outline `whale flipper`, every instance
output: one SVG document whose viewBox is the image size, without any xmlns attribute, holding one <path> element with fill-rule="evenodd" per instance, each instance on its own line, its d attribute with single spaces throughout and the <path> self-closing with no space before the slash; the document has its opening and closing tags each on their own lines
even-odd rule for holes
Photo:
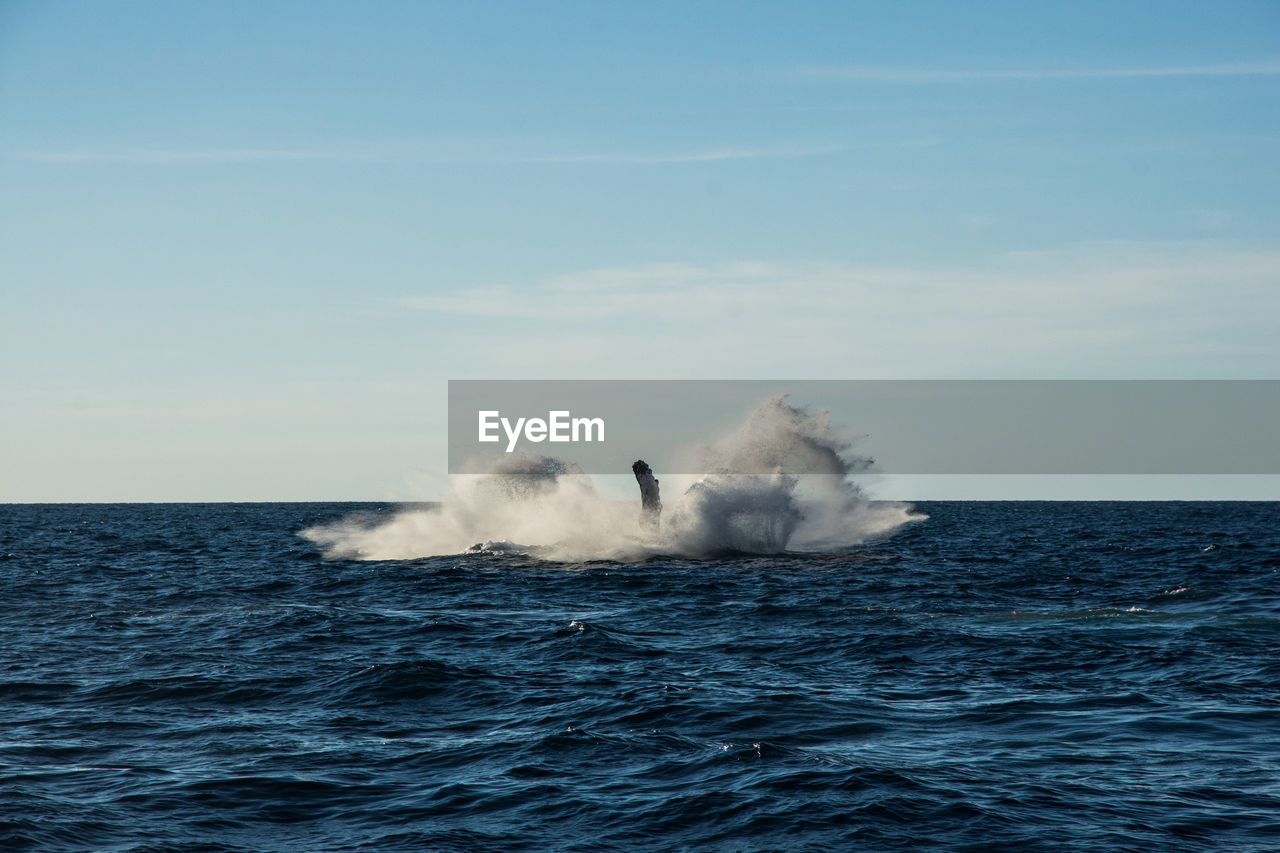
<svg viewBox="0 0 1280 853">
<path fill-rule="evenodd" d="M 642 460 L 637 460 L 631 467 L 640 488 L 642 500 L 641 526 L 650 530 L 656 530 L 659 526 L 662 507 L 659 490 L 659 482 L 649 465 Z"/>
</svg>

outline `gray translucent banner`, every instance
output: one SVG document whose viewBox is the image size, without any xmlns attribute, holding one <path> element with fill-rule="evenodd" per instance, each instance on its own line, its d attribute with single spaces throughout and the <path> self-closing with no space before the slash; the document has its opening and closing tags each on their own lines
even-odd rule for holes
<svg viewBox="0 0 1280 853">
<path fill-rule="evenodd" d="M 700 474 L 712 469 L 744 473 L 771 473 L 777 460 L 770 453 L 726 454 L 714 451 L 736 430 L 736 447 L 757 439 L 744 425 L 763 403 L 784 394 L 786 406 L 802 408 L 811 416 L 799 424 L 801 445 L 828 412 L 831 431 L 850 444 L 844 453 L 856 470 L 893 474 L 1280 474 L 1277 426 L 1280 422 L 1280 380 L 1057 381 L 1053 380 L 814 380 L 562 381 L 454 380 L 449 382 L 449 473 L 490 471 L 523 454 L 557 457 L 593 474 L 629 474 L 632 462 L 642 457 L 660 474 Z M 829 472 L 800 453 L 787 456 L 789 473 Z"/>
</svg>

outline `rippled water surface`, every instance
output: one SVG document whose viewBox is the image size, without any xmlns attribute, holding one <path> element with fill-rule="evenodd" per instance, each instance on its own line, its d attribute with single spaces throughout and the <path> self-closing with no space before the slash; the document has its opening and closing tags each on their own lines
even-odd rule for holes
<svg viewBox="0 0 1280 853">
<path fill-rule="evenodd" d="M 928 520 L 842 554 L 563 564 L 482 554 L 387 562 L 327 561 L 297 531 L 358 512 L 391 513 L 392 507 L 341 504 L 0 506 L 0 849 L 52 851 L 569 850 L 1280 850 L 1280 506 L 1266 503 L 922 503 Z"/>
</svg>

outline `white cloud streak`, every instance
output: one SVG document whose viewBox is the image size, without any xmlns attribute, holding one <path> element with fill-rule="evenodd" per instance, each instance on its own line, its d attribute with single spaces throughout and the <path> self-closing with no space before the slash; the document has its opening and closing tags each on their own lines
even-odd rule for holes
<svg viewBox="0 0 1280 853">
<path fill-rule="evenodd" d="M 600 152 L 528 154 L 475 151 L 467 153 L 434 150 L 429 146 L 371 146 L 365 148 L 311 149 L 233 148 L 169 148 L 85 149 L 25 151 L 14 156 L 22 161 L 51 164 L 108 164 L 142 166 L 243 165 L 266 163 L 473 163 L 548 165 L 616 165 L 653 166 L 814 157 L 842 152 L 847 148 L 837 145 L 760 147 L 732 146 L 669 152 Z"/>
<path fill-rule="evenodd" d="M 131 165 L 187 165 L 210 164 L 241 164 L 277 162 L 360 161 L 373 162 L 384 158 L 370 153 L 297 149 L 238 148 L 139 149 L 78 149 L 58 151 L 30 151 L 21 153 L 20 158 L 28 161 L 59 164 L 109 163 Z"/>
<path fill-rule="evenodd" d="M 1059 69 L 958 69 L 879 66 L 816 66 L 795 68 L 781 71 L 779 76 L 798 79 L 897 84 L 956 84 L 1013 81 L 1116 80 L 1125 79 L 1209 77 L 1280 76 L 1280 60 L 1263 60 L 1258 62 L 1221 64 Z"/>
<path fill-rule="evenodd" d="M 538 163 L 650 165 L 717 162 L 721 161 L 799 158 L 838 153 L 847 150 L 844 146 L 828 145 L 826 146 L 762 148 L 724 148 L 660 154 L 628 153 L 616 153 L 539 156 L 520 158 L 516 162 Z"/>
<path fill-rule="evenodd" d="M 834 264 L 729 263 L 706 265 L 675 263 L 589 270 L 522 285 L 496 286 L 409 297 L 401 304 L 434 315 L 433 327 L 461 337 L 464 352 L 479 323 L 499 346 L 473 351 L 475 370 L 505 375 L 517 363 L 527 376 L 584 377 L 582 371 L 619 378 L 669 376 L 857 378 L 986 377 L 1019 378 L 1270 378 L 1280 357 L 1271 319 L 1280 314 L 1280 251 L 1230 251 L 1207 245 L 1114 244 L 1081 246 L 1062 251 L 1013 253 L 972 269 L 925 269 Z"/>
</svg>

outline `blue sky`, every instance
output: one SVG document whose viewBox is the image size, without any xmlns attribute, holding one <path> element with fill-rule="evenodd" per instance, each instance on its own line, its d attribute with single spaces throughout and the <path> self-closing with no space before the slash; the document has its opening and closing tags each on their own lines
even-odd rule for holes
<svg viewBox="0 0 1280 853">
<path fill-rule="evenodd" d="M 1277 378 L 1280 349 L 1280 7 L 1273 2 L 989 3 L 91 3 L 0 1 L 0 500 L 368 499 L 434 497 L 444 476 L 445 380 L 458 378 Z"/>
</svg>

